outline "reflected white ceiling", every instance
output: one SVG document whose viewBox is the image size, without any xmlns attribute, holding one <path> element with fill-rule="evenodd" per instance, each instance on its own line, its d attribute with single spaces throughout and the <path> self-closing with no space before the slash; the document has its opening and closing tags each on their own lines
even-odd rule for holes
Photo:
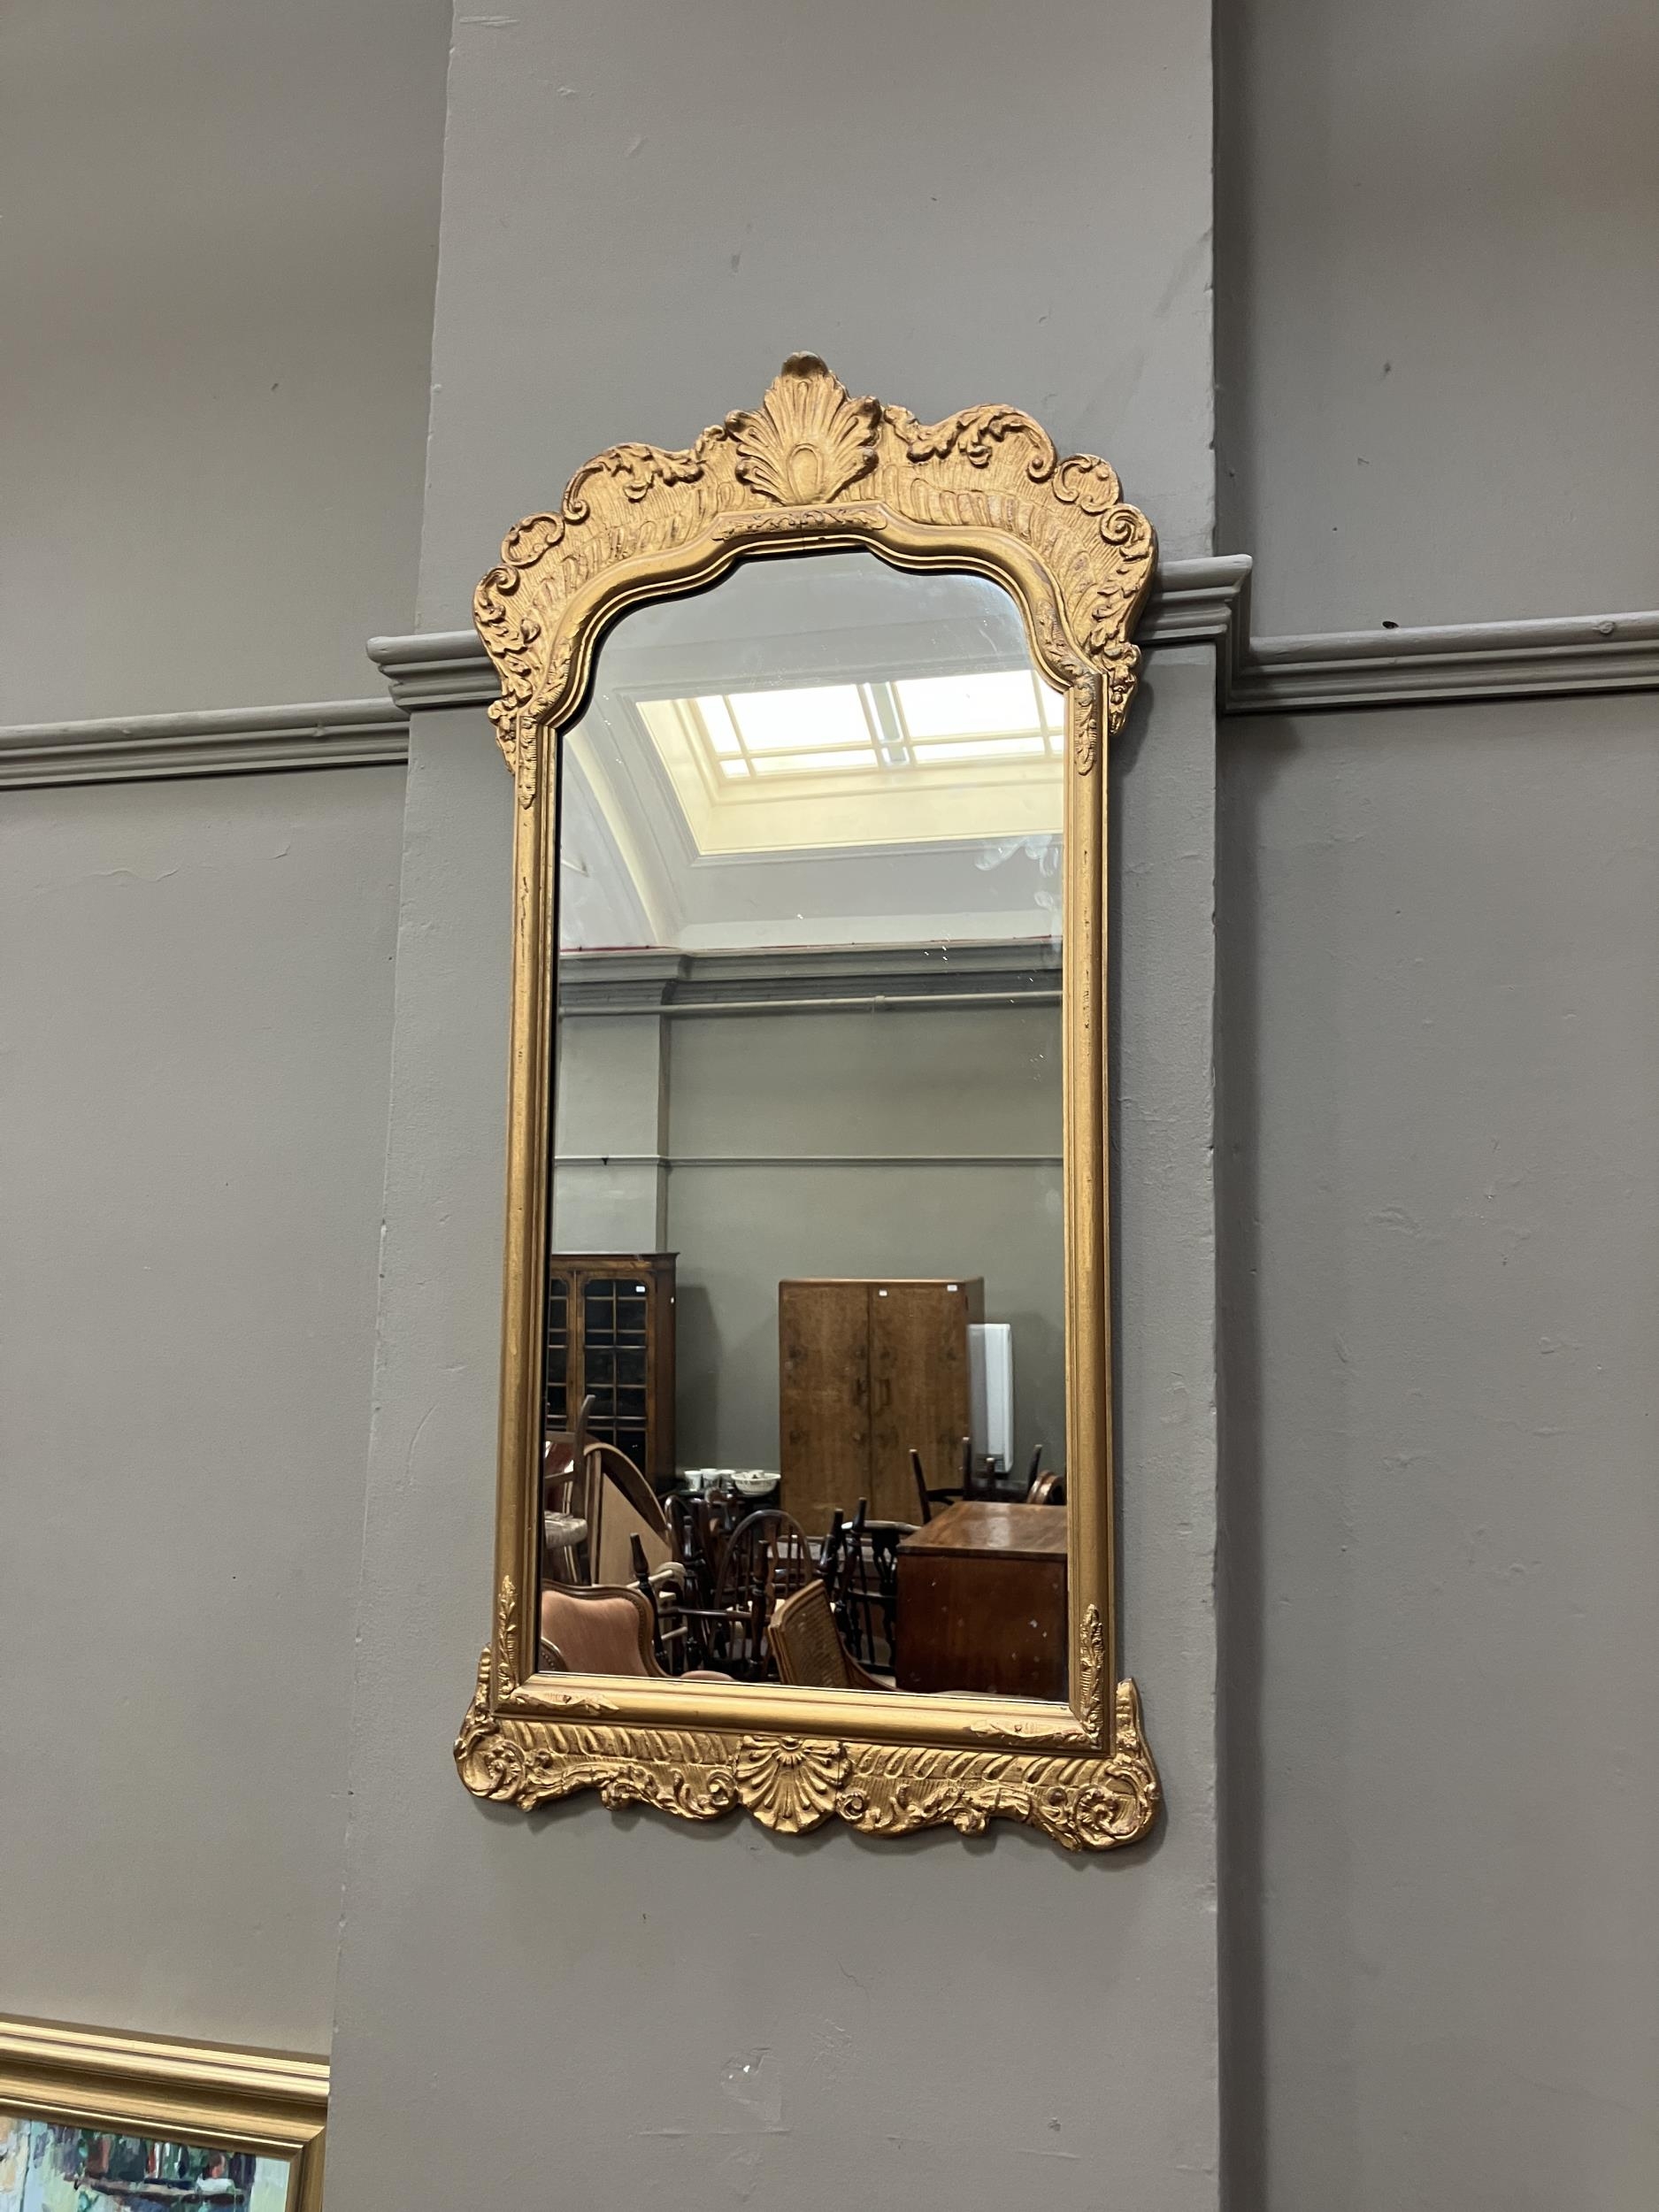
<svg viewBox="0 0 1659 2212">
<path fill-rule="evenodd" d="M 987 578 L 894 571 L 865 551 L 749 561 L 706 594 L 641 607 L 625 618 L 601 649 L 591 703 L 564 745 L 560 938 L 566 949 L 655 946 L 687 950 L 1053 938 L 1059 932 L 1062 701 L 1032 667 L 1016 603 Z"/>
</svg>

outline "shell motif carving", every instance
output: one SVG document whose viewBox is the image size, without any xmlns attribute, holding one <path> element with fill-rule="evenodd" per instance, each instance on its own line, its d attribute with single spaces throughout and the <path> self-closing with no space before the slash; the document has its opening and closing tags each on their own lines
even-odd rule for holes
<svg viewBox="0 0 1659 2212">
<path fill-rule="evenodd" d="M 1159 1779 L 1143 1734 L 1136 1686 L 1126 1680 L 1116 1686 L 1114 1744 L 1110 1755 L 1047 1752 L 1003 1744 L 997 1748 L 877 1744 L 795 1735 L 760 1736 L 504 1715 L 495 1709 L 493 1647 L 480 1660 L 476 1691 L 454 1748 L 458 1772 L 472 1794 L 528 1809 L 592 1789 L 611 1808 L 646 1805 L 687 1819 L 710 1820 L 741 1809 L 779 1833 L 803 1833 L 834 1817 L 873 1835 L 898 1835 L 943 1824 L 979 1834 L 996 1817 L 1030 1823 L 1071 1851 L 1098 1851 L 1133 1843 L 1150 1829 L 1161 1797 Z"/>
<path fill-rule="evenodd" d="M 1078 765 L 1084 773 L 1127 714 L 1139 673 L 1133 626 L 1155 571 L 1156 541 L 1147 517 L 1123 499 L 1115 471 L 1094 456 L 1061 457 L 1036 422 L 1011 406 L 979 406 L 928 426 L 905 410 L 852 396 L 816 355 L 791 356 L 757 407 L 733 413 L 679 452 L 635 442 L 612 448 L 577 471 L 557 510 L 528 517 L 506 535 L 500 562 L 480 582 L 473 618 L 499 675 L 502 698 L 489 710 L 526 803 L 534 794 L 545 725 L 558 718 L 583 679 L 608 572 L 628 568 L 633 597 L 643 572 L 664 591 L 715 574 L 741 541 L 840 534 L 878 545 L 904 525 L 956 542 L 1019 548 L 1039 562 L 1053 585 L 1053 633 L 1039 648 L 1061 681 L 1067 660 L 1101 682 L 1094 731 L 1079 742 Z"/>
<path fill-rule="evenodd" d="M 738 1801 L 766 1825 L 782 1832 L 799 1832 L 815 1827 L 834 1809 L 851 1763 L 846 1746 L 841 1742 L 787 1735 L 774 1737 L 744 1737 L 732 1763 Z"/>
<path fill-rule="evenodd" d="M 758 409 L 729 417 L 726 429 L 736 443 L 735 474 L 741 484 L 781 505 L 798 506 L 830 501 L 876 466 L 875 434 L 881 410 L 872 398 L 852 400 L 816 356 L 791 356 Z"/>
</svg>

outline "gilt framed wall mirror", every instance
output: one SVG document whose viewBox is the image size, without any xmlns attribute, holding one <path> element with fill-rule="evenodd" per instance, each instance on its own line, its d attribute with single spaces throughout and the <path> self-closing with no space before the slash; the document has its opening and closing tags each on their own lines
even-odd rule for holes
<svg viewBox="0 0 1659 2212">
<path fill-rule="evenodd" d="M 1155 1820 L 1159 1784 L 1115 1637 L 1107 1102 L 1105 750 L 1135 690 L 1134 622 L 1156 561 L 1153 531 L 1101 459 L 1065 457 L 1017 410 L 982 406 L 935 424 L 846 390 L 816 356 L 795 356 L 764 397 L 680 451 L 621 444 L 578 471 L 558 507 L 518 525 L 477 594 L 476 621 L 502 681 L 492 717 L 516 785 L 506 1263 L 494 1623 L 455 1754 L 469 1790 L 526 1808 L 582 1791 L 700 1820 L 741 1809 L 787 1833 L 839 1818 L 873 1836 L 1025 1820 L 1075 1850 L 1133 1843 Z"/>
</svg>

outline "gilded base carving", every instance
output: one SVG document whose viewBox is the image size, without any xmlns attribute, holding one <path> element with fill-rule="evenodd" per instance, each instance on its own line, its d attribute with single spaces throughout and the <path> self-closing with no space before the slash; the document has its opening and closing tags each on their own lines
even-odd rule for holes
<svg viewBox="0 0 1659 2212">
<path fill-rule="evenodd" d="M 1156 1814 L 1161 1786 L 1142 1732 L 1136 1686 L 1126 1679 L 1115 1687 L 1115 1747 L 1108 1756 L 850 1741 L 791 1734 L 761 1735 L 599 1724 L 506 1716 L 493 1709 L 494 1652 L 487 1649 L 480 1660 L 476 1691 L 454 1748 L 460 1778 L 472 1794 L 529 1809 L 591 1789 L 611 1809 L 643 1804 L 690 1820 L 710 1820 L 741 1809 L 779 1833 L 804 1833 L 834 1816 L 868 1834 L 891 1836 L 944 1824 L 974 1835 L 998 1818 L 1032 1824 L 1071 1851 L 1102 1850 L 1133 1843 L 1148 1832 Z"/>
</svg>

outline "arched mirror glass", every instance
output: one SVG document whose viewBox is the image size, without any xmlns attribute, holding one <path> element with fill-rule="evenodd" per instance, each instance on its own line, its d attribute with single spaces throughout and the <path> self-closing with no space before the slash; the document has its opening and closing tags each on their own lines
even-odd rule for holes
<svg viewBox="0 0 1659 2212">
<path fill-rule="evenodd" d="M 1065 700 L 1033 664 L 1019 607 L 998 582 L 964 572 L 902 572 L 860 549 L 748 562 L 708 591 L 634 610 L 600 647 L 587 706 L 559 742 L 554 1121 L 544 1333 L 544 1482 L 539 1655 L 543 1669 L 1000 1695 L 1062 1701 L 1067 1693 L 1062 981 Z"/>
</svg>

